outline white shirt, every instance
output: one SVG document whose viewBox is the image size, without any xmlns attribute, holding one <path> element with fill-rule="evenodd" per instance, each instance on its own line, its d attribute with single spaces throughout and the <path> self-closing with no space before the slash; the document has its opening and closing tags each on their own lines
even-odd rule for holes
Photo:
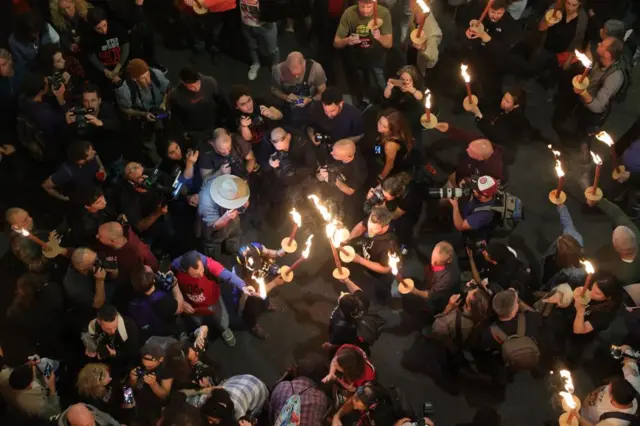
<svg viewBox="0 0 640 426">
<path fill-rule="evenodd" d="M 607 419 L 600 422 L 599 419 L 602 414 L 613 411 L 632 414 L 636 413 L 637 407 L 637 403 L 634 398 L 632 407 L 627 409 L 620 409 L 613 406 L 611 402 L 611 396 L 609 390 L 609 385 L 605 385 L 598 388 L 588 395 L 586 399 L 583 402 L 581 410 L 581 415 L 587 419 L 592 424 L 600 426 L 625 426 L 630 425 L 628 421 L 617 419 Z"/>
</svg>

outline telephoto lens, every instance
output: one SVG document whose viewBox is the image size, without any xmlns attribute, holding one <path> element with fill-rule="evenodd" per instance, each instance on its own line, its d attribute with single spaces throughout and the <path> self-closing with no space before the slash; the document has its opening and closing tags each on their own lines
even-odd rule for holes
<svg viewBox="0 0 640 426">
<path fill-rule="evenodd" d="M 636 360 L 640 360 L 640 351 L 635 350 L 630 348 L 626 348 L 621 346 L 611 345 L 610 350 L 611 356 L 616 359 L 628 358 Z"/>
<path fill-rule="evenodd" d="M 456 198 L 460 198 L 469 194 L 471 190 L 464 188 L 429 188 L 429 196 L 435 198 L 439 198 L 443 199 L 445 198 L 449 199 Z"/>
</svg>

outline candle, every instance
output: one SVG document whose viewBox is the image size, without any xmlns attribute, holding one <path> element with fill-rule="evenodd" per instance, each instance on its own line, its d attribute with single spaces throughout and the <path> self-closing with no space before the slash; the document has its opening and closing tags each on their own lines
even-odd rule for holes
<svg viewBox="0 0 640 426">
<path fill-rule="evenodd" d="M 595 270 L 593 266 L 590 261 L 586 260 L 581 260 L 580 263 L 584 266 L 587 273 L 584 284 L 582 290 L 580 294 L 581 297 L 590 289 L 592 280 L 592 277 L 595 272 Z"/>
<path fill-rule="evenodd" d="M 378 15 L 377 4 L 377 0 L 374 0 L 373 3 L 374 3 L 373 8 L 373 24 L 374 26 L 377 25 Z"/>
<path fill-rule="evenodd" d="M 599 156 L 591 151 L 591 155 L 593 160 L 596 164 L 596 168 L 595 173 L 593 185 L 591 189 L 591 194 L 596 194 L 600 174 L 600 170 L 602 166 L 602 161 Z"/>
<path fill-rule="evenodd" d="M 429 89 L 427 89 L 424 94 L 425 96 L 425 110 L 426 118 L 428 122 L 431 120 L 431 114 L 430 110 L 431 104 L 431 93 Z"/>
<path fill-rule="evenodd" d="M 340 241 L 337 241 L 336 236 L 337 232 L 337 226 L 334 220 L 326 225 L 326 234 L 329 239 L 335 264 L 337 269 L 342 273 L 342 265 L 337 252 L 337 247 L 341 246 L 340 245 Z"/>
<path fill-rule="evenodd" d="M 391 267 L 391 271 L 392 273 L 396 278 L 399 282 L 401 284 L 406 286 L 407 285 L 404 280 L 398 269 L 399 259 L 399 258 L 395 253 L 389 252 L 388 257 L 389 255 L 389 266 Z"/>
<path fill-rule="evenodd" d="M 592 63 L 586 55 L 580 52 L 576 49 L 575 49 L 574 53 L 576 56 L 578 58 L 585 68 L 584 72 L 583 72 L 578 81 L 578 83 L 582 83 L 586 77 L 591 67 Z"/>
<path fill-rule="evenodd" d="M 556 0 L 554 7 L 554 10 L 558 11 L 559 10 L 563 8 L 563 0 Z"/>
<path fill-rule="evenodd" d="M 306 246 L 300 257 L 294 263 L 289 269 L 288 272 L 290 272 L 296 269 L 302 262 L 308 258 L 310 252 L 312 237 L 313 239 L 313 234 L 308 237 L 308 238 L 306 242 Z"/>
<path fill-rule="evenodd" d="M 473 103 L 472 99 L 472 95 L 470 85 L 470 80 L 471 82 L 470 76 L 467 71 L 468 67 L 467 65 L 463 64 L 461 66 L 461 73 L 465 82 L 468 100 L 469 104 Z"/>
<path fill-rule="evenodd" d="M 43 248 L 43 249 L 48 250 L 49 248 L 48 244 L 46 243 L 42 240 L 25 229 L 21 228 L 16 228 L 18 229 L 14 229 L 14 231 L 34 242 Z"/>
<path fill-rule="evenodd" d="M 558 185 L 556 189 L 555 198 L 559 200 L 561 194 L 564 181 L 564 177 L 565 175 L 562 169 L 561 163 L 559 159 L 556 159 L 556 165 L 555 169 L 558 176 Z"/>
<path fill-rule="evenodd" d="M 288 238 L 290 244 L 292 243 L 295 237 L 296 233 L 298 229 L 301 225 L 301 215 L 297 212 L 295 208 L 289 213 L 292 215 L 293 222 L 294 222 L 292 230 Z"/>
<path fill-rule="evenodd" d="M 267 296 L 266 286 L 265 281 L 263 276 L 259 276 L 254 274 L 253 278 L 258 285 L 259 289 L 259 296 L 264 300 Z"/>
<path fill-rule="evenodd" d="M 595 137 L 606 144 L 610 147 L 612 163 L 616 173 L 620 173 L 620 168 L 617 159 L 617 155 L 614 147 L 614 143 L 610 135 L 605 131 L 600 131 Z"/>
<path fill-rule="evenodd" d="M 480 17 L 479 20 L 481 22 L 484 20 L 490 8 L 493 3 L 493 0 L 489 0 Z"/>
<path fill-rule="evenodd" d="M 426 20 L 427 20 L 430 9 L 423 0 L 417 0 L 417 3 L 424 15 L 424 16 L 419 26 L 417 31 L 416 38 L 420 39 L 422 35 L 423 30 Z"/>
<path fill-rule="evenodd" d="M 576 414 L 577 406 L 573 396 L 574 387 L 570 371 L 566 370 L 561 370 L 560 375 L 565 383 L 565 392 L 559 392 L 569 412 L 567 422 L 570 426 Z"/>
</svg>

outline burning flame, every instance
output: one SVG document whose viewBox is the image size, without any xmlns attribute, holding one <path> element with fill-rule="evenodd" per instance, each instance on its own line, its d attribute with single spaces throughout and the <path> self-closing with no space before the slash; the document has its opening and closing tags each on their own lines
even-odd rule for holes
<svg viewBox="0 0 640 426">
<path fill-rule="evenodd" d="M 431 93 L 429 89 L 427 89 L 424 94 L 425 98 L 425 107 L 428 109 L 432 108 L 431 107 Z"/>
<path fill-rule="evenodd" d="M 565 174 L 562 168 L 562 167 L 561 163 L 559 159 L 556 159 L 556 163 L 555 170 L 559 178 L 564 176 Z"/>
<path fill-rule="evenodd" d="M 587 274 L 591 275 L 595 273 L 595 270 L 593 266 L 590 261 L 586 260 L 581 260 L 580 263 L 584 266 L 587 273 Z"/>
<path fill-rule="evenodd" d="M 299 212 L 298 212 L 294 207 L 290 213 L 295 224 L 299 227 L 301 226 L 301 216 Z"/>
<path fill-rule="evenodd" d="M 399 258 L 395 253 L 389 252 L 388 257 L 389 255 L 389 265 L 391 269 L 393 275 L 398 275 L 398 270 Z"/>
<path fill-rule="evenodd" d="M 575 389 L 574 390 L 574 385 L 572 379 L 571 374 L 569 370 L 560 370 L 560 375 L 563 379 L 565 382 L 565 390 L 569 393 L 573 393 Z M 572 401 L 573 403 L 573 397 L 572 399 L 571 397 Z"/>
<path fill-rule="evenodd" d="M 253 267 L 254 263 L 255 263 L 253 257 L 248 257 L 247 262 L 249 267 Z"/>
<path fill-rule="evenodd" d="M 318 210 L 322 216 L 325 221 L 329 222 L 331 219 L 331 215 L 329 211 L 324 205 L 320 203 L 320 201 L 319 197 L 314 194 L 308 196 L 308 198 L 312 200 L 315 206 Z"/>
<path fill-rule="evenodd" d="M 596 165 L 602 165 L 602 161 L 600 157 L 592 151 L 590 152 L 593 160 Z"/>
<path fill-rule="evenodd" d="M 259 294 L 262 299 L 265 299 L 267 296 L 265 281 L 263 276 L 254 276 L 253 278 L 258 285 L 259 287 Z"/>
<path fill-rule="evenodd" d="M 561 156 L 561 152 L 553 149 L 552 145 L 548 145 L 548 147 L 556 158 L 560 157 Z"/>
<path fill-rule="evenodd" d="M 576 408 L 576 404 L 574 400 L 572 395 L 568 392 L 562 391 L 559 394 L 564 400 L 568 407 L 572 410 Z"/>
<path fill-rule="evenodd" d="M 471 79 L 470 76 L 467 71 L 468 67 L 467 65 L 463 64 L 461 66 L 461 74 L 465 82 L 466 83 L 470 83 Z"/>
<path fill-rule="evenodd" d="M 30 232 L 25 229 L 21 228 L 19 228 L 15 229 L 16 232 L 26 237 L 30 235 Z"/>
<path fill-rule="evenodd" d="M 338 248 L 343 241 L 341 229 L 338 225 L 338 223 L 334 220 L 326 225 L 326 232 L 327 236 L 330 240 L 334 247 Z"/>
<path fill-rule="evenodd" d="M 422 0 L 417 0 L 417 3 L 420 8 L 424 14 L 426 14 L 430 12 L 430 9 L 426 3 Z"/>
<path fill-rule="evenodd" d="M 586 68 L 590 68 L 592 64 L 591 60 L 584 54 L 580 52 L 576 49 L 574 52 L 575 55 L 583 65 Z"/>
<path fill-rule="evenodd" d="M 597 139 L 606 144 L 610 147 L 613 146 L 614 143 L 610 135 L 605 131 L 600 131 L 596 136 Z"/>
<path fill-rule="evenodd" d="M 314 235 L 312 233 L 307 239 L 305 248 L 302 253 L 302 258 L 303 256 L 306 260 L 309 257 L 312 240 Z"/>
</svg>

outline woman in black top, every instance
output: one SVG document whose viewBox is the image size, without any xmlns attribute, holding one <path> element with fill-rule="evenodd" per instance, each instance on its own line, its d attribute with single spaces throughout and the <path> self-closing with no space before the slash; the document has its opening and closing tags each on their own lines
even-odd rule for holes
<svg viewBox="0 0 640 426">
<path fill-rule="evenodd" d="M 399 69 L 396 75 L 396 79 L 389 79 L 386 87 L 384 91 L 384 98 L 381 103 L 383 108 L 393 108 L 403 113 L 414 134 L 419 134 L 421 129 L 420 118 L 424 112 L 424 84 L 418 70 L 415 66 L 408 65 Z M 431 110 L 436 113 L 436 105 L 432 104 Z"/>
<path fill-rule="evenodd" d="M 49 80 L 50 87 L 52 91 L 61 84 L 65 84 L 65 101 L 72 103 L 76 103 L 79 99 L 82 92 L 85 79 L 85 73 L 83 68 L 75 57 L 65 54 L 62 48 L 54 44 L 48 44 L 41 47 L 38 57 L 39 65 L 42 72 Z"/>
<path fill-rule="evenodd" d="M 89 363 L 84 366 L 78 374 L 76 384 L 77 390 L 80 397 L 81 401 L 94 406 L 99 410 L 111 415 L 119 421 L 125 423 L 132 419 L 135 413 L 135 404 L 125 404 L 124 397 L 124 388 L 114 382 L 108 366 L 102 363 Z"/>
<path fill-rule="evenodd" d="M 78 55 L 81 50 L 80 46 L 81 35 L 89 30 L 86 20 L 88 10 L 94 7 L 85 0 L 51 0 L 50 5 L 51 21 L 59 34 L 62 47 L 66 50 Z"/>
<path fill-rule="evenodd" d="M 410 172 L 412 167 L 409 157 L 412 149 L 413 139 L 412 133 L 402 113 L 394 109 L 390 108 L 383 111 L 380 116 L 377 125 L 378 135 L 374 149 L 373 154 L 370 158 L 370 164 L 369 169 L 375 172 L 369 174 L 375 181 L 380 182 L 392 174 L 406 171 Z"/>
</svg>

